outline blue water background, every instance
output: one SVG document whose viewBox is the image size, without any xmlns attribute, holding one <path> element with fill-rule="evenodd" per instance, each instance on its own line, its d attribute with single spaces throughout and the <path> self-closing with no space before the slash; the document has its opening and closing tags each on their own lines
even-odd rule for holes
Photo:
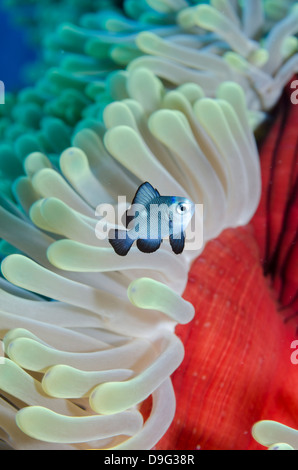
<svg viewBox="0 0 298 470">
<path fill-rule="evenodd" d="M 36 58 L 36 52 L 30 45 L 23 28 L 14 24 L 13 12 L 5 12 L 0 0 L 0 79 L 4 82 L 6 91 L 17 91 L 28 84 L 25 77 L 24 69 L 25 65 L 33 62 Z"/>
</svg>

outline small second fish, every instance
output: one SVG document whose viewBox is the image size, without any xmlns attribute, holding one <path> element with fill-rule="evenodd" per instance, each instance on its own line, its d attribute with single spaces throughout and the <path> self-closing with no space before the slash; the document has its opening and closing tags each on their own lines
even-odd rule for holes
<svg viewBox="0 0 298 470">
<path fill-rule="evenodd" d="M 144 182 L 138 189 L 130 207 L 126 213 L 126 226 L 127 230 L 114 229 L 109 232 L 109 241 L 117 254 L 121 256 L 126 256 L 135 240 L 139 250 L 146 253 L 152 253 L 159 249 L 164 237 L 169 237 L 170 244 L 174 253 L 179 254 L 183 252 L 185 244 L 185 230 L 191 219 L 195 210 L 195 204 L 187 198 L 171 196 L 161 196 L 159 192 L 148 182 Z"/>
</svg>

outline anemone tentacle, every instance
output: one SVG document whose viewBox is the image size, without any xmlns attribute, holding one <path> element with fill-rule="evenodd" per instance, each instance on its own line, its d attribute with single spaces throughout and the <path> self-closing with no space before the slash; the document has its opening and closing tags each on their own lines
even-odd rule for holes
<svg viewBox="0 0 298 470">
<path fill-rule="evenodd" d="M 118 448 L 154 445 L 161 436 L 156 427 L 166 430 L 174 413 L 170 411 L 162 422 L 154 414 L 167 399 L 169 411 L 174 409 L 172 389 L 165 383 L 184 358 L 183 346 L 174 333 L 176 323 L 188 323 L 194 316 L 193 306 L 181 297 L 186 284 L 189 264 L 199 251 L 186 251 L 179 259 L 169 253 L 167 245 L 149 257 L 135 249 L 124 260 L 117 256 L 107 242 L 96 238 L 96 203 L 117 202 L 118 188 L 108 183 L 115 167 L 126 175 L 127 184 L 123 186 L 128 198 L 137 181 L 151 180 L 166 193 L 191 196 L 196 202 L 205 205 L 203 244 L 227 227 L 247 223 L 257 206 L 260 192 L 260 179 L 257 150 L 249 124 L 243 91 L 239 85 L 230 82 L 221 87 L 218 99 L 205 98 L 199 86 L 188 84 L 168 93 L 158 78 L 147 69 L 138 69 L 127 73 L 128 98 L 109 105 L 104 114 L 106 129 L 103 136 L 88 128 L 78 131 L 74 139 L 81 147 L 70 147 L 61 153 L 59 167 L 53 166 L 45 154 L 33 152 L 23 161 L 27 176 L 15 182 L 16 194 L 26 213 L 23 220 L 1 207 L 5 225 L 0 228 L 1 236 L 19 250 L 3 259 L 1 269 L 5 278 L 20 289 L 18 297 L 3 288 L 0 292 L 2 304 L 0 317 L 6 355 L 5 367 L 16 370 L 5 383 L 0 379 L 1 390 L 29 405 L 16 413 L 16 421 L 21 430 L 32 439 L 66 445 Z M 26 383 L 33 380 L 31 373 L 38 372 L 42 377 L 37 390 L 46 400 L 38 400 L 22 387 L 15 389 L 26 369 Z M 143 426 L 139 409 L 142 402 L 152 394 L 154 402 L 151 415 Z M 72 406 L 68 413 L 52 406 L 50 399 L 70 402 Z M 21 182 L 31 189 L 31 200 L 24 201 Z M 39 301 L 22 298 L 22 289 L 36 294 Z M 104 154 L 113 164 L 104 168 L 105 178 L 100 177 Z M 237 106 L 228 101 L 231 88 L 239 98 Z M 103 144 L 96 149 L 88 140 L 90 133 Z M 136 92 L 136 83 L 146 85 L 147 95 Z M 212 131 L 211 120 L 218 122 L 217 134 Z M 96 432 L 102 421 L 105 427 L 104 435 Z M 9 425 L 4 429 L 14 443 Z M 47 433 L 41 429 L 40 423 L 47 422 Z M 22 238 L 15 237 L 16 230 L 22 230 Z M 120 423 L 131 422 L 127 429 Z M 59 424 L 60 433 L 54 432 Z M 239 197 L 235 206 L 235 193 Z"/>
<path fill-rule="evenodd" d="M 257 128 L 278 100 L 285 85 L 297 70 L 297 9 L 294 1 L 257 0 L 253 2 L 210 1 L 210 5 L 205 2 L 188 0 L 179 2 L 125 1 L 122 12 L 114 1 L 106 12 L 106 2 L 76 2 L 75 8 L 71 9 L 69 0 L 64 0 L 52 18 L 44 17 L 37 24 L 37 18 L 44 14 L 44 7 L 51 13 L 47 1 L 40 3 L 32 2 L 36 23 L 29 22 L 35 37 L 41 37 L 46 54 L 42 68 L 46 71 L 33 87 L 22 90 L 17 96 L 7 96 L 5 105 L 0 107 L 2 144 L 0 148 L 0 166 L 3 190 L 11 197 L 10 184 L 16 173 L 21 173 L 20 162 L 30 153 L 34 151 L 46 153 L 53 162 L 57 163 L 57 155 L 70 145 L 74 126 L 97 129 L 106 105 L 112 101 L 127 98 L 126 79 L 126 69 L 146 68 L 155 73 L 169 89 L 192 81 L 202 87 L 207 97 L 213 98 L 220 83 L 231 80 L 243 87 L 253 129 Z M 8 3 L 23 12 L 23 3 L 16 0 Z M 69 23 L 63 23 L 63 18 L 69 18 Z"/>
</svg>

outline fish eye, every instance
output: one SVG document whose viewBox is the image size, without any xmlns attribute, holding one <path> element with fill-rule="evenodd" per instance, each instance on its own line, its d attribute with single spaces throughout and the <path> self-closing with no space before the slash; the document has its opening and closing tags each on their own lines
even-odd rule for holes
<svg viewBox="0 0 298 470">
<path fill-rule="evenodd" d="M 178 214 L 180 214 L 181 215 L 187 213 L 189 209 L 189 205 L 185 203 L 179 203 L 177 206 L 177 210 Z"/>
</svg>

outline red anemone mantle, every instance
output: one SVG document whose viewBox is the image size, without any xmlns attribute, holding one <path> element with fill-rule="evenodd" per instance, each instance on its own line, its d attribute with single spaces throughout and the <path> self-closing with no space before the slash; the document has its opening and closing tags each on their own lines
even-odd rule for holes
<svg viewBox="0 0 298 470">
<path fill-rule="evenodd" d="M 177 327 L 176 332 L 185 345 L 185 357 L 182 364 L 172 377 L 177 400 L 177 409 L 175 419 L 167 433 L 155 448 L 165 450 L 172 449 L 262 449 L 251 437 L 251 426 L 261 419 L 275 420 L 298 429 L 298 365 L 291 364 L 291 342 L 296 339 L 297 311 L 297 234 L 298 204 L 297 193 L 298 105 L 291 104 L 290 95 L 293 91 L 288 86 L 275 114 L 273 124 L 260 148 L 263 191 L 261 202 L 254 218 L 248 226 L 224 231 L 217 239 L 209 242 L 203 253 L 192 265 L 184 297 L 194 304 L 196 311 L 195 319 L 189 324 Z"/>
</svg>

